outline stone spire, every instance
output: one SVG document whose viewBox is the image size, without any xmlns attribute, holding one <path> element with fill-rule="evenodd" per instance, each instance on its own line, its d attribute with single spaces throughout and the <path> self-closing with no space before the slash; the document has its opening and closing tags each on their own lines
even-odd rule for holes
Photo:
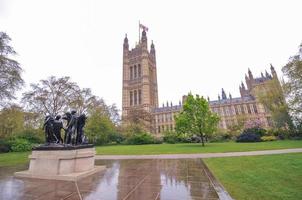
<svg viewBox="0 0 302 200">
<path fill-rule="evenodd" d="M 277 74 L 272 64 L 270 64 L 270 68 L 272 76 L 275 78 L 277 77 Z"/>
<path fill-rule="evenodd" d="M 223 88 L 222 89 L 222 96 L 221 94 L 222 99 L 227 99 L 226 94 Z"/>
<path fill-rule="evenodd" d="M 128 50 L 129 48 L 128 40 L 127 35 L 126 33 L 125 36 L 123 45 L 124 49 Z"/>
</svg>

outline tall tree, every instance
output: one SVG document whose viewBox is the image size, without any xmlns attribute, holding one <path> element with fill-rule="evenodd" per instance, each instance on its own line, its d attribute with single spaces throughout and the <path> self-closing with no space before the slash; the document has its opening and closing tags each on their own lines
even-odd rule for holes
<svg viewBox="0 0 302 200">
<path fill-rule="evenodd" d="M 94 109 L 97 107 L 106 107 L 106 106 L 103 100 L 98 98 L 97 96 L 93 95 L 90 88 L 82 88 L 84 89 L 80 89 L 74 93 L 75 96 L 71 98 L 70 106 L 76 108 L 79 113 L 89 113 Z"/>
<path fill-rule="evenodd" d="M 211 112 L 208 101 L 201 96 L 197 95 L 195 97 L 190 93 L 189 93 L 183 106 L 182 110 L 176 117 L 176 132 L 187 133 L 191 135 L 196 134 L 201 137 L 203 147 L 204 145 L 204 141 L 206 136 L 208 136 L 213 133 L 216 129 L 219 121 L 219 116 L 215 113 Z"/>
<path fill-rule="evenodd" d="M 12 40 L 11 39 L 6 33 L 2 32 L 0 32 L 0 106 L 4 106 L 7 100 L 10 100 L 15 99 L 14 93 L 18 90 L 23 86 L 24 82 L 21 76 L 22 69 L 21 68 L 19 63 L 15 60 L 10 57 L 17 55 L 13 48 L 8 43 Z"/>
<path fill-rule="evenodd" d="M 12 136 L 23 129 L 24 125 L 24 113 L 20 107 L 16 105 L 11 105 L 11 106 L 3 108 L 0 112 L 0 138 L 6 137 L 10 137 Z"/>
<path fill-rule="evenodd" d="M 284 85 L 286 95 L 289 105 L 291 112 L 297 121 L 301 121 L 299 122 L 302 123 L 302 42 L 299 48 L 299 53 L 290 58 L 288 63 L 282 68 L 282 72 L 283 72 L 286 78 Z"/>
<path fill-rule="evenodd" d="M 40 80 L 40 83 L 35 84 L 31 84 L 31 90 L 27 92 L 23 93 L 22 101 L 25 106 L 29 111 L 46 115 L 48 114 L 55 115 L 62 112 L 69 110 L 71 105 L 74 103 L 78 94 L 77 94 L 80 90 L 77 84 L 73 82 L 71 82 L 69 77 L 65 77 L 57 78 L 52 76 L 45 80 Z"/>
<path fill-rule="evenodd" d="M 92 110 L 89 117 L 85 128 L 86 134 L 91 142 L 94 143 L 102 144 L 110 142 L 109 141 L 110 135 L 114 132 L 116 127 L 115 127 L 113 123 L 110 119 L 110 116 L 100 107 L 97 108 L 93 110 Z"/>
<path fill-rule="evenodd" d="M 259 100 L 265 108 L 269 110 L 271 114 L 273 122 L 275 128 L 288 128 L 293 131 L 293 126 L 292 122 L 291 117 L 289 114 L 289 109 L 287 103 L 285 99 L 283 90 L 278 79 L 276 78 L 272 78 L 274 79 L 268 81 L 266 85 L 265 91 L 261 92 L 258 93 L 258 98 Z"/>
</svg>

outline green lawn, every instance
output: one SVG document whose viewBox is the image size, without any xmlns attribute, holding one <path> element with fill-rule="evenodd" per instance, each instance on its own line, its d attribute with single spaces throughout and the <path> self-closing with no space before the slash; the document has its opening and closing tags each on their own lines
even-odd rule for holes
<svg viewBox="0 0 302 200">
<path fill-rule="evenodd" d="M 254 143 L 237 143 L 233 142 L 215 143 L 206 143 L 205 147 L 202 147 L 201 144 L 165 144 L 143 145 L 122 145 L 100 146 L 96 147 L 97 154 L 102 155 L 140 155 L 163 154 L 191 154 L 198 153 L 231 152 L 253 151 L 260 150 L 282 149 L 291 148 L 302 148 L 302 140 L 298 141 L 290 140 L 283 141 L 264 142 Z"/>
<path fill-rule="evenodd" d="M 29 162 L 28 156 L 29 154 L 29 152 L 12 152 L 8 153 L 1 153 L 0 156 L 0 167 L 5 166 L 11 166 L 19 164 L 23 164 Z"/>
<path fill-rule="evenodd" d="M 143 145 L 122 145 L 100 146 L 96 147 L 97 154 L 102 155 L 140 155 L 163 154 L 190 154 L 197 153 L 220 152 L 232 152 L 245 151 L 264 150 L 275 149 L 298 148 L 302 148 L 302 141 L 296 141 L 287 140 L 283 141 L 266 142 L 256 143 L 237 143 L 233 142 L 217 143 L 207 143 L 205 147 L 202 147 L 201 144 L 165 144 Z M 29 152 L 24 152 L 18 153 L 11 152 L 13 153 L 4 153 L 0 154 L 0 166 L 10 166 L 14 165 L 28 162 L 28 158 Z"/>
<path fill-rule="evenodd" d="M 302 199 L 302 153 L 291 153 L 293 154 L 272 155 L 258 156 L 240 157 L 218 158 L 203 159 L 219 181 L 223 184 L 226 189 L 234 199 L 247 200 L 282 200 L 291 200 Z"/>
</svg>

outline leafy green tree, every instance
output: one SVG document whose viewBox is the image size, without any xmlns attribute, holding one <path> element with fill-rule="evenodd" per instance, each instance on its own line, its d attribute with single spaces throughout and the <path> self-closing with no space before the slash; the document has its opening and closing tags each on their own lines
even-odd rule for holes
<svg viewBox="0 0 302 200">
<path fill-rule="evenodd" d="M 190 93 L 189 93 L 184 104 L 181 112 L 175 117 L 176 123 L 176 131 L 182 133 L 187 133 L 191 135 L 195 134 L 201 137 L 203 147 L 205 138 L 207 137 L 215 131 L 217 127 L 219 120 L 219 116 L 215 113 L 211 112 L 208 101 L 201 96 L 197 95 L 195 97 Z"/>
<path fill-rule="evenodd" d="M 6 102 L 5 100 L 10 100 L 15 99 L 15 95 L 14 97 L 15 92 L 23 86 L 24 82 L 21 76 L 22 69 L 21 68 L 19 63 L 15 60 L 10 57 L 16 55 L 16 53 L 13 48 L 8 43 L 12 40 L 11 39 L 6 33 L 2 32 L 0 32 L 0 106 L 4 106 Z"/>
<path fill-rule="evenodd" d="M 3 108 L 0 112 L 0 138 L 6 138 L 14 136 L 14 135 L 22 130 L 24 125 L 24 113 L 20 107 L 16 105 L 12 105 L 9 107 Z"/>
<path fill-rule="evenodd" d="M 295 120 L 301 123 L 302 123 L 302 42 L 299 49 L 299 53 L 289 59 L 289 62 L 282 68 L 282 72 L 283 72 L 286 78 L 284 85 L 285 92 L 287 100 L 289 104 L 289 107 L 291 112 L 295 118 Z"/>
<path fill-rule="evenodd" d="M 108 114 L 101 109 L 103 108 L 96 108 L 90 115 L 86 124 L 85 128 L 85 132 L 91 142 L 98 144 L 101 144 L 108 143 L 110 139 L 110 135 L 114 133 L 116 129 Z"/>
<path fill-rule="evenodd" d="M 284 128 L 288 129 L 293 130 L 293 125 L 291 117 L 289 113 L 289 109 L 287 103 L 285 99 L 283 90 L 281 85 L 278 79 L 276 78 L 272 78 L 274 79 L 268 81 L 266 85 L 266 90 L 260 93 L 258 93 L 258 98 L 259 100 L 265 108 L 269 110 L 271 114 L 273 122 L 275 128 Z"/>
</svg>

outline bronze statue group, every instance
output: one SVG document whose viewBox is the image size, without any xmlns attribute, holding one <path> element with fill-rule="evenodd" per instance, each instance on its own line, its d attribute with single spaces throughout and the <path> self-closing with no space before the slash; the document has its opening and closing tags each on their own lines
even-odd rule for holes
<svg viewBox="0 0 302 200">
<path fill-rule="evenodd" d="M 45 132 L 45 139 L 47 144 L 57 144 L 78 145 L 85 144 L 89 143 L 87 138 L 84 134 L 84 130 L 83 130 L 87 118 L 85 114 L 77 115 L 76 111 L 72 111 L 70 112 L 66 112 L 62 118 L 59 114 L 55 117 L 51 115 L 47 115 L 44 122 L 43 129 Z M 63 129 L 65 130 L 64 141 L 61 135 L 61 130 Z M 68 122 L 67 123 L 66 127 L 63 126 L 63 122 L 62 119 L 66 120 Z"/>
</svg>

